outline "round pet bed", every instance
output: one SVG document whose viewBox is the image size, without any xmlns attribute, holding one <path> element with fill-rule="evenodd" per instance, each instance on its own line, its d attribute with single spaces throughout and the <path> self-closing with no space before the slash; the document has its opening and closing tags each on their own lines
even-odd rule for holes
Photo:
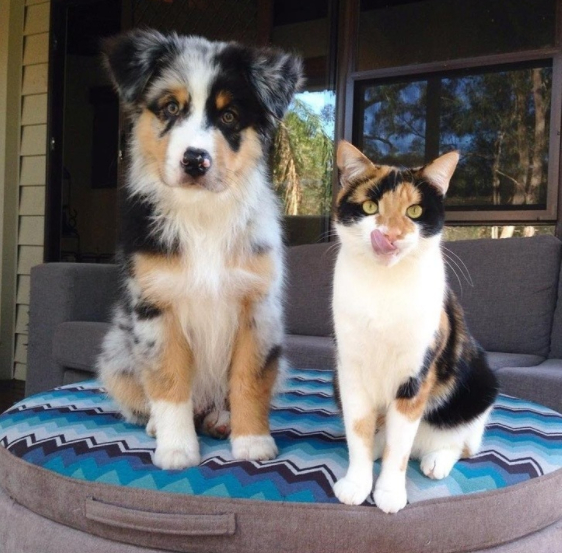
<svg viewBox="0 0 562 553">
<path fill-rule="evenodd" d="M 562 416 L 546 407 L 504 395 L 499 397 L 487 427 L 480 454 L 457 464 L 448 478 L 435 482 L 422 475 L 417 461 L 410 461 L 407 473 L 408 506 L 396 515 L 385 515 L 375 507 L 371 498 L 360 508 L 340 505 L 332 492 L 333 483 L 346 473 L 348 459 L 342 422 L 332 396 L 330 371 L 292 369 L 273 405 L 270 424 L 280 451 L 278 458 L 267 462 L 242 462 L 233 460 L 228 442 L 201 436 L 201 465 L 181 471 L 160 471 L 151 461 L 155 443 L 141 428 L 124 422 L 96 380 L 66 386 L 25 399 L 0 416 L 0 487 L 19 504 L 48 519 L 107 539 L 175 551 L 304 551 L 341 552 L 471 551 L 505 544 L 557 523 L 562 517 Z"/>
</svg>

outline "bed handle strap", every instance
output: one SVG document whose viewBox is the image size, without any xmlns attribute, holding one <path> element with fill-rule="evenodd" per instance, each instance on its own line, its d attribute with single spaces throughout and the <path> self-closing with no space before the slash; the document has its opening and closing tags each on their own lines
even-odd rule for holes
<svg viewBox="0 0 562 553">
<path fill-rule="evenodd" d="M 117 528 L 130 529 L 146 532 L 169 535 L 188 536 L 221 536 L 234 535 L 236 531 L 236 521 L 234 513 L 226 514 L 179 514 L 157 513 L 123 507 L 103 502 L 93 498 L 88 498 L 85 505 L 85 515 L 87 519 L 98 523 Z"/>
</svg>

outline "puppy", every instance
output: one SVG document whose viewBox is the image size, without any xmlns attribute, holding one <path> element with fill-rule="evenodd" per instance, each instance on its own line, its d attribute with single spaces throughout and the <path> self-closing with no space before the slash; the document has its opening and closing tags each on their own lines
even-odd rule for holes
<svg viewBox="0 0 562 553">
<path fill-rule="evenodd" d="M 278 454 L 268 423 L 271 394 L 281 360 L 283 262 L 279 204 L 272 189 L 267 162 L 272 136 L 301 81 L 302 65 L 298 58 L 276 50 L 247 48 L 236 43 L 210 42 L 202 38 L 137 30 L 108 40 L 104 46 L 105 62 L 131 123 L 126 180 L 121 196 L 119 263 L 123 272 L 121 293 L 97 363 L 100 378 L 127 421 L 146 424 L 148 433 L 156 436 L 155 465 L 165 469 L 180 469 L 200 463 L 200 454 L 194 419 L 200 420 L 204 431 L 221 438 L 230 435 L 233 456 L 237 459 L 267 460 Z"/>
</svg>

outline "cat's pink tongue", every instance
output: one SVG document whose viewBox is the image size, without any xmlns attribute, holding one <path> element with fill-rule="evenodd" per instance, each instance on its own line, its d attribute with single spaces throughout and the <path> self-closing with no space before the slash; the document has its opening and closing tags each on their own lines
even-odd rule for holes
<svg viewBox="0 0 562 553">
<path fill-rule="evenodd" d="M 371 239 L 371 242 L 374 252 L 380 255 L 387 255 L 396 251 L 397 247 L 390 242 L 387 238 L 381 231 L 377 230 L 373 230 L 370 235 Z"/>
</svg>

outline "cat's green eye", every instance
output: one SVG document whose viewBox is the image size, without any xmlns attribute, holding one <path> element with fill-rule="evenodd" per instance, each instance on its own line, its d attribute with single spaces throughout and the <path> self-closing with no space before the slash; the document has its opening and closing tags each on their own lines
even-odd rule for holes
<svg viewBox="0 0 562 553">
<path fill-rule="evenodd" d="M 377 203 L 373 201 L 368 200 L 364 202 L 363 201 L 362 208 L 363 210 L 366 214 L 371 215 L 376 214 L 378 211 L 378 205 Z"/>
<path fill-rule="evenodd" d="M 408 208 L 406 212 L 409 217 L 413 219 L 417 219 L 418 218 L 422 215 L 423 211 L 423 209 L 420 205 L 416 204 L 409 207 Z"/>
</svg>

